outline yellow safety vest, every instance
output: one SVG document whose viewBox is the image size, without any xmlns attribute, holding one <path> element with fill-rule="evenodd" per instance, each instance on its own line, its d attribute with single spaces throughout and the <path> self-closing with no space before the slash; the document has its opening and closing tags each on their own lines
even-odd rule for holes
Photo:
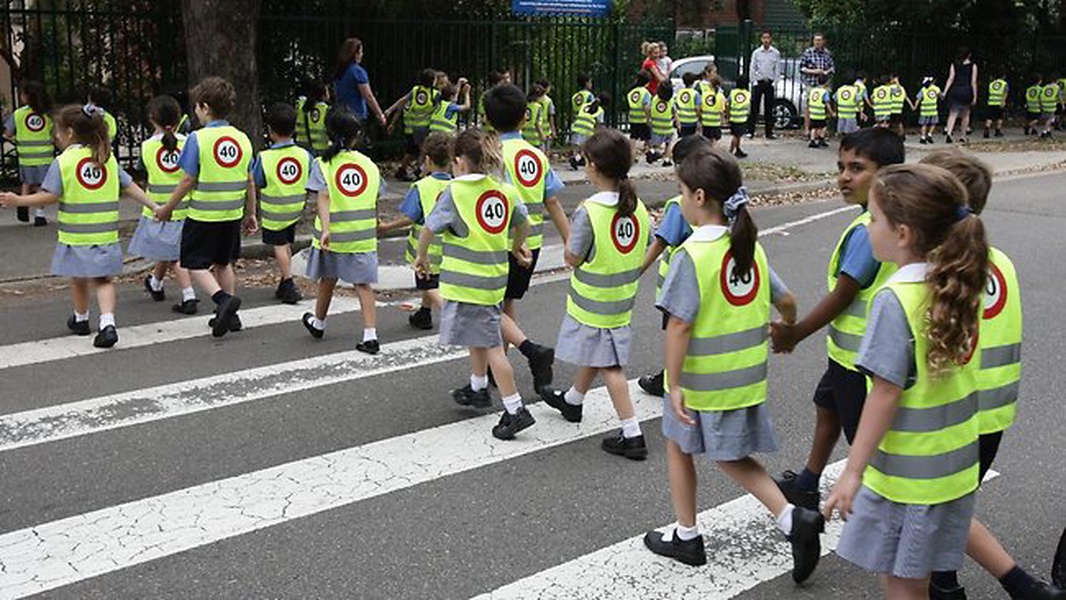
<svg viewBox="0 0 1066 600">
<path fill-rule="evenodd" d="M 595 97 L 591 91 L 583 89 L 572 95 L 571 102 L 571 106 L 572 112 L 575 116 L 579 113 L 581 108 L 587 104 L 595 100 Z"/>
<path fill-rule="evenodd" d="M 893 84 L 889 85 L 889 89 L 891 106 L 891 114 L 902 114 L 904 105 L 906 98 L 906 91 L 898 82 Z"/>
<path fill-rule="evenodd" d="M 668 246 L 664 250 L 660 257 L 656 286 L 656 298 L 658 298 L 661 292 L 661 287 L 669 271 L 669 266 L 672 258 L 678 247 Z M 672 198 L 668 199 L 664 205 L 662 214 L 664 219 L 672 207 L 679 211 L 681 210 L 680 206 L 681 196 L 679 195 Z"/>
<path fill-rule="evenodd" d="M 448 186 L 450 179 L 439 179 L 431 174 L 413 183 L 411 187 L 418 190 L 420 206 L 424 222 L 436 204 L 440 195 Z M 418 223 L 412 223 L 405 248 L 405 258 L 409 263 L 413 264 L 417 256 L 417 250 L 423 225 Z M 442 249 L 440 236 L 434 235 L 427 252 L 431 274 L 439 274 L 442 257 Z"/>
<path fill-rule="evenodd" d="M 652 99 L 649 91 L 643 86 L 632 88 L 628 93 L 627 98 L 629 110 L 629 122 L 632 124 L 644 124 L 648 122 L 644 109 L 645 103 L 650 103 Z"/>
<path fill-rule="evenodd" d="M 826 120 L 826 111 L 825 96 L 827 92 L 826 88 L 820 86 L 816 86 L 808 90 L 807 97 L 809 111 L 811 120 Z"/>
<path fill-rule="evenodd" d="M 327 162 L 320 158 L 315 159 L 328 186 L 330 204 L 329 208 L 330 220 L 330 252 L 349 254 L 377 252 L 377 213 L 376 208 L 381 182 L 379 169 L 371 159 L 355 150 L 345 150 Z M 315 216 L 312 243 L 315 248 L 320 248 L 322 225 L 320 217 Z"/>
<path fill-rule="evenodd" d="M 103 113 L 103 118 L 107 126 L 108 134 L 109 139 L 113 141 L 116 139 L 118 131 L 117 127 L 117 123 L 115 117 L 105 110 Z"/>
<path fill-rule="evenodd" d="M 164 147 L 161 139 L 150 138 L 141 143 L 141 159 L 147 174 L 147 187 L 145 191 L 148 198 L 157 204 L 161 205 L 168 202 L 171 195 L 183 178 L 184 174 L 179 165 L 178 160 L 186 138 L 182 135 L 176 134 L 177 140 L 177 149 L 168 152 Z M 189 200 L 186 196 L 175 208 L 170 219 L 176 221 L 184 220 L 187 216 Z M 154 218 L 154 212 L 146 206 L 142 211 L 142 215 L 148 218 Z"/>
<path fill-rule="evenodd" d="M 855 363 L 860 344 L 866 332 L 866 320 L 868 305 L 879 290 L 898 269 L 894 263 L 882 263 L 873 282 L 868 287 L 861 289 L 852 303 L 830 323 L 826 345 L 829 358 L 849 370 L 856 371 Z M 869 211 L 863 210 L 842 233 L 834 250 L 827 267 L 827 288 L 830 292 L 835 289 L 839 279 L 841 255 L 845 242 L 856 228 L 860 226 L 869 227 L 871 219 Z"/>
<path fill-rule="evenodd" d="M 698 122 L 698 100 L 696 90 L 690 88 L 686 88 L 679 91 L 675 99 L 675 103 L 677 114 L 679 124 L 683 126 L 695 126 Z"/>
<path fill-rule="evenodd" d="M 538 102 L 528 102 L 526 111 L 525 122 L 523 126 L 522 135 L 525 140 L 534 146 L 538 146 L 543 142 L 538 126 L 542 121 L 542 115 L 543 105 Z"/>
<path fill-rule="evenodd" d="M 735 89 L 730 91 L 730 123 L 743 123 L 747 122 L 749 115 L 751 100 L 751 95 L 747 90 Z"/>
<path fill-rule="evenodd" d="M 415 128 L 424 128 L 429 126 L 435 103 L 439 97 L 439 90 L 425 87 L 417 84 L 410 90 L 410 97 L 404 106 L 403 113 L 406 134 L 411 134 Z"/>
<path fill-rule="evenodd" d="M 592 198 L 583 203 L 589 217 L 593 233 L 592 257 L 574 269 L 570 279 L 570 286 L 567 301 L 567 313 L 578 322 L 591 327 L 606 329 L 625 327 L 630 324 L 632 309 L 638 289 L 642 263 L 650 226 L 646 207 L 638 198 L 635 213 L 623 217 L 614 206 L 605 206 Z"/>
<path fill-rule="evenodd" d="M 1059 89 L 1057 84 L 1053 82 L 1047 85 L 1043 86 L 1040 98 L 1041 111 L 1044 113 L 1055 113 L 1059 100 Z"/>
<path fill-rule="evenodd" d="M 476 178 L 458 178 L 450 182 L 449 190 L 457 212 L 464 226 L 465 235 L 459 236 L 451 227 L 442 232 L 443 259 L 441 265 L 440 290 L 443 299 L 477 305 L 498 306 L 503 302 L 508 277 L 510 244 L 508 234 L 515 207 L 520 200 L 517 189 L 487 176 Z"/>
<path fill-rule="evenodd" d="M 52 118 L 47 114 L 37 114 L 28 106 L 22 106 L 14 112 L 15 132 L 15 142 L 18 153 L 18 161 L 20 166 L 26 167 L 50 165 L 55 155 L 55 149 L 53 139 L 53 125 Z"/>
<path fill-rule="evenodd" d="M 252 156 L 252 148 L 248 137 L 241 131 L 229 125 L 210 127 L 204 127 L 196 132 L 199 154 L 199 170 L 196 186 L 191 195 L 188 217 L 200 222 L 219 222 L 243 219 L 249 179 L 249 166 Z"/>
<path fill-rule="evenodd" d="M 892 106 L 889 86 L 883 85 L 873 89 L 873 101 L 875 118 L 879 120 L 887 120 L 890 115 L 892 110 Z"/>
<path fill-rule="evenodd" d="M 755 259 L 752 270 L 744 274 L 736 274 L 731 252 L 731 241 L 727 232 L 712 242 L 701 240 L 697 230 L 677 251 L 688 254 L 694 265 L 700 294 L 700 309 L 695 319 L 682 370 L 680 383 L 686 408 L 702 411 L 727 411 L 754 406 L 763 403 L 767 396 L 767 367 L 769 348 L 767 332 L 771 307 L 769 273 L 765 254 L 760 244 L 756 244 Z M 668 391 L 672 384 L 667 376 L 664 382 Z"/>
<path fill-rule="evenodd" d="M 330 145 L 326 128 L 326 122 L 330 106 L 324 102 L 318 102 L 310 111 L 304 112 L 303 107 L 304 102 L 297 102 L 297 131 L 296 140 L 298 144 L 317 153 L 325 151 Z"/>
<path fill-rule="evenodd" d="M 988 106 L 1001 107 L 1005 106 L 1007 96 L 1009 89 L 1009 87 L 1006 81 L 1002 79 L 997 79 L 989 82 L 988 95 Z"/>
<path fill-rule="evenodd" d="M 726 104 L 725 95 L 719 90 L 714 90 L 708 85 L 706 90 L 703 91 L 701 97 L 701 122 L 704 127 L 709 127 L 720 128 L 723 123 L 723 116 Z"/>
<path fill-rule="evenodd" d="M 451 116 L 448 116 L 447 110 L 453 103 L 442 99 L 437 105 L 433 112 L 429 127 L 430 132 L 455 132 L 458 127 L 458 110 L 452 112 Z"/>
<path fill-rule="evenodd" d="M 591 136 L 597 124 L 604 114 L 602 107 L 597 107 L 595 112 L 589 112 L 589 107 L 586 106 L 576 114 L 572 127 L 572 132 L 580 135 Z"/>
<path fill-rule="evenodd" d="M 965 365 L 953 367 L 948 373 L 932 374 L 928 366 L 929 342 L 925 333 L 931 290 L 926 282 L 892 281 L 885 285 L 897 297 L 905 312 L 915 345 L 916 380 L 911 387 L 902 391 L 897 411 L 890 428 L 883 437 L 863 474 L 863 484 L 882 497 L 897 503 L 921 505 L 942 504 L 965 496 L 977 489 L 979 474 L 977 369 L 979 360 L 971 360 Z"/>
<path fill-rule="evenodd" d="M 544 153 L 524 140 L 516 137 L 502 141 L 505 170 L 508 180 L 517 190 L 528 211 L 530 229 L 527 245 L 532 250 L 541 248 L 543 243 L 544 213 L 544 197 L 550 164 Z"/>
<path fill-rule="evenodd" d="M 834 93 L 839 118 L 844 119 L 856 119 L 860 108 L 858 89 L 853 85 L 841 85 Z"/>
<path fill-rule="evenodd" d="M 657 96 L 653 96 L 651 102 L 651 132 L 660 136 L 667 136 L 673 133 L 674 129 L 673 121 L 674 103 L 674 99 L 664 100 Z"/>
<path fill-rule="evenodd" d="M 1006 430 L 1014 423 L 1021 371 L 1021 350 L 1023 323 L 1019 284 L 1013 263 L 999 249 L 991 248 L 990 253 L 989 280 L 986 286 L 978 346 L 980 361 L 980 369 L 978 373 L 979 427 L 982 435 Z"/>
<path fill-rule="evenodd" d="M 119 243 L 119 204 L 120 191 L 118 165 L 113 153 L 103 166 L 93 163 L 91 149 L 76 144 L 68 147 L 57 159 L 63 187 L 58 210 L 58 243 L 74 246 L 93 246 Z"/>
<path fill-rule="evenodd" d="M 1043 91 L 1043 86 L 1038 84 L 1027 87 L 1026 94 L 1026 101 L 1027 111 L 1031 113 L 1041 113 L 1041 98 Z"/>
<path fill-rule="evenodd" d="M 281 147 L 264 150 L 260 154 L 266 185 L 259 193 L 259 207 L 263 229 L 273 231 L 281 231 L 299 221 L 306 206 L 306 189 L 311 167 L 310 159 L 306 149 L 295 145 Z"/>
<path fill-rule="evenodd" d="M 934 84 L 923 89 L 921 93 L 920 100 L 921 104 L 920 109 L 920 116 L 925 117 L 938 117 L 939 96 L 942 90 Z"/>
</svg>

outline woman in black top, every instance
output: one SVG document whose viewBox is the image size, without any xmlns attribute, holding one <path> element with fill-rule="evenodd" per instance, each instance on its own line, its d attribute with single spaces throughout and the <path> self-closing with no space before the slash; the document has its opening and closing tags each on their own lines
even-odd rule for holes
<svg viewBox="0 0 1066 600">
<path fill-rule="evenodd" d="M 961 112 L 961 142 L 966 142 L 969 129 L 971 107 L 977 103 L 977 65 L 973 62 L 970 50 L 965 47 L 959 49 L 958 59 L 950 66 L 948 80 L 945 85 L 946 97 L 949 108 L 947 127 L 946 143 L 951 143 L 955 122 Z"/>
</svg>

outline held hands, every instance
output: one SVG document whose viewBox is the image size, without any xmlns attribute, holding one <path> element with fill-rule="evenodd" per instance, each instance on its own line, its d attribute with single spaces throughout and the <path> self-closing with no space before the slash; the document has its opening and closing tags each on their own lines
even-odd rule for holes
<svg viewBox="0 0 1066 600">
<path fill-rule="evenodd" d="M 377 118 L 380 124 L 380 125 L 385 126 L 387 121 L 387 119 L 384 113 L 378 113 Z"/>
<path fill-rule="evenodd" d="M 679 386 L 672 386 L 670 393 L 671 406 L 677 419 L 682 423 L 689 426 L 693 426 L 697 424 L 690 414 L 685 410 L 684 405 L 683 392 Z"/>
<path fill-rule="evenodd" d="M 523 244 L 520 248 L 514 249 L 513 248 L 512 253 L 521 267 L 528 268 L 532 263 L 532 254 L 527 245 Z"/>
<path fill-rule="evenodd" d="M 822 510 L 824 517 L 829 521 L 835 508 L 843 520 L 847 520 L 852 511 L 854 499 L 861 484 L 861 474 L 855 473 L 846 468 L 833 488 Z"/>
<path fill-rule="evenodd" d="M 774 353 L 791 353 L 794 349 L 798 342 L 795 333 L 795 326 L 781 321 L 775 321 L 770 324 L 770 331 L 771 345 Z"/>
<path fill-rule="evenodd" d="M 18 206 L 19 204 L 19 196 L 11 192 L 2 192 L 0 195 L 0 205 L 5 207 Z"/>
<path fill-rule="evenodd" d="M 164 205 L 156 207 L 153 212 L 155 220 L 162 222 L 170 221 L 173 210 Z"/>
<path fill-rule="evenodd" d="M 419 279 L 426 279 L 430 273 L 430 264 L 427 256 L 419 254 L 413 264 L 416 275 Z"/>
<path fill-rule="evenodd" d="M 244 219 L 244 229 L 246 234 L 249 235 L 256 233 L 258 230 L 258 222 L 256 216 L 253 214 L 247 214 Z"/>
</svg>

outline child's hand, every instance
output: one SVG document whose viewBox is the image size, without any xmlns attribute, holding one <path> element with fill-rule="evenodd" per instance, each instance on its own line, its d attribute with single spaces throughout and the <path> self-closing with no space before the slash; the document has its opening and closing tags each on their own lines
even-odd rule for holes
<svg viewBox="0 0 1066 600">
<path fill-rule="evenodd" d="M 0 205 L 5 207 L 18 206 L 19 196 L 11 192 L 4 192 L 0 194 Z"/>
<path fill-rule="evenodd" d="M 782 321 L 775 321 L 770 324 L 770 331 L 771 343 L 774 353 L 791 353 L 794 349 L 797 343 L 794 325 L 788 324 Z"/>
<path fill-rule="evenodd" d="M 412 266 L 416 273 L 416 276 L 421 279 L 426 279 L 430 273 L 430 267 L 428 257 L 424 255 L 418 255 Z"/>
<path fill-rule="evenodd" d="M 670 392 L 670 399 L 672 408 L 677 419 L 682 423 L 689 426 L 693 426 L 697 424 L 690 414 L 685 410 L 684 405 L 683 392 L 679 386 L 673 386 Z"/>
<path fill-rule="evenodd" d="M 252 235 L 258 231 L 258 222 L 256 216 L 253 214 L 246 214 L 244 221 L 244 228 L 246 235 Z"/>
<path fill-rule="evenodd" d="M 861 475 L 845 469 L 839 480 L 833 488 L 822 510 L 824 518 L 829 521 L 835 508 L 840 515 L 842 519 L 846 521 L 851 513 L 854 499 L 861 484 Z"/>
<path fill-rule="evenodd" d="M 154 211 L 154 217 L 157 221 L 164 222 L 171 220 L 172 211 L 165 206 L 158 206 Z"/>
<path fill-rule="evenodd" d="M 320 242 L 320 246 L 323 251 L 329 251 L 330 247 L 330 234 L 328 230 L 324 228 L 320 235 L 319 242 Z"/>
<path fill-rule="evenodd" d="M 524 268 L 527 268 L 532 265 L 532 253 L 527 246 L 524 244 L 519 248 L 511 252 L 515 257 L 518 264 Z"/>
</svg>

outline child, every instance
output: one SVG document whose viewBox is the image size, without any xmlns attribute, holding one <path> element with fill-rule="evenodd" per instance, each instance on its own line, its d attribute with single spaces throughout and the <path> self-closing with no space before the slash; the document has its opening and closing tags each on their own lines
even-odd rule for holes
<svg viewBox="0 0 1066 600">
<path fill-rule="evenodd" d="M 634 156 L 638 156 L 640 152 L 645 152 L 649 151 L 651 110 L 652 95 L 646 87 L 652 78 L 647 71 L 642 70 L 637 73 L 632 88 L 627 92 L 628 114 L 630 129 L 630 136 L 634 146 Z"/>
<path fill-rule="evenodd" d="M 744 158 L 748 156 L 741 148 L 741 139 L 746 132 L 751 102 L 751 95 L 748 89 L 749 81 L 746 75 L 740 75 L 737 80 L 735 89 L 730 90 L 728 111 L 732 140 L 730 146 L 730 151 L 736 158 Z"/>
<path fill-rule="evenodd" d="M 699 92 L 696 88 L 697 77 L 696 73 L 687 73 L 683 76 L 684 88 L 677 93 L 675 100 L 675 109 L 677 114 L 678 132 L 679 138 L 697 134 L 699 125 L 699 113 L 701 101 Z"/>
<path fill-rule="evenodd" d="M 295 109 L 297 114 L 296 119 L 295 140 L 299 145 L 317 155 L 321 154 L 329 145 L 325 123 L 330 106 L 326 101 L 327 87 L 319 80 L 309 80 L 305 87 L 305 94 L 296 102 Z"/>
<path fill-rule="evenodd" d="M 642 259 L 650 231 L 648 213 L 627 176 L 632 163 L 629 143 L 621 134 L 611 130 L 600 130 L 585 142 L 584 151 L 587 157 L 587 175 L 598 192 L 584 201 L 573 213 L 569 241 L 564 253 L 566 263 L 573 268 L 566 312 L 558 335 L 557 357 L 578 366 L 574 383 L 565 393 L 553 390 L 544 397 L 546 403 L 560 411 L 567 421 L 581 422 L 583 399 L 597 374 L 603 378 L 622 428 L 604 438 L 600 446 L 606 452 L 635 460 L 645 460 L 647 449 L 629 393 L 629 385 L 623 369 L 628 362 L 631 342 L 630 324 L 633 304 L 638 290 Z"/>
<path fill-rule="evenodd" d="M 491 405 L 487 369 L 491 367 L 500 390 L 505 410 L 491 432 L 497 439 L 508 440 L 536 422 L 525 406 L 515 385 L 514 374 L 505 354 L 501 332 L 501 303 L 504 299 L 508 266 L 501 256 L 508 254 L 528 267 L 533 257 L 524 244 L 529 227 L 520 197 L 514 187 L 500 182 L 485 173 L 500 170 L 502 158 L 495 138 L 476 129 L 468 129 L 456 138 L 453 168 L 455 176 L 425 220 L 425 226 L 421 231 L 415 268 L 424 276 L 430 273 L 428 250 L 434 234 L 440 234 L 445 251 L 441 269 L 441 295 L 443 299 L 440 344 L 470 347 L 472 373 L 466 386 L 452 391 L 453 400 L 461 405 L 483 408 Z M 494 98 L 495 91 L 513 87 L 508 84 L 492 89 L 486 99 L 486 112 L 496 127 L 502 123 L 492 119 L 497 108 Z M 475 254 L 487 256 L 492 260 L 472 262 L 461 257 Z"/>
<path fill-rule="evenodd" d="M 1026 120 L 1026 125 L 1024 129 L 1025 135 L 1037 135 L 1037 126 L 1041 117 L 1041 99 L 1043 92 L 1043 77 L 1039 74 L 1034 74 L 1031 79 L 1031 84 L 1026 90 L 1026 107 L 1027 111 Z"/>
<path fill-rule="evenodd" d="M 891 131 L 881 128 L 867 128 L 845 136 L 841 141 L 838 157 L 838 185 L 845 203 L 858 205 L 863 209 L 843 231 L 829 261 L 827 275 L 829 293 L 795 326 L 773 323 L 771 334 L 775 352 L 790 352 L 799 342 L 829 324 L 829 334 L 827 340 L 828 366 L 816 388 L 813 399 L 816 409 L 816 423 L 811 447 L 805 467 L 799 474 L 791 470 L 786 470 L 777 482 L 791 503 L 817 510 L 819 499 L 819 480 L 842 430 L 849 444 L 854 440 L 866 394 L 866 379 L 855 367 L 856 352 L 867 326 L 866 308 L 876 292 L 894 271 L 894 266 L 878 262 L 874 257 L 869 240 L 870 213 L 866 210 L 869 187 L 879 168 L 904 162 L 903 140 Z"/>
<path fill-rule="evenodd" d="M 874 116 L 876 127 L 881 128 L 888 128 L 890 124 L 892 110 L 891 91 L 890 80 L 887 78 L 881 78 L 881 84 L 874 88 L 872 95 L 871 106 L 874 112 Z"/>
<path fill-rule="evenodd" d="M 564 187 L 543 153 L 522 139 L 521 131 L 526 110 L 526 103 L 520 90 L 512 84 L 501 84 L 490 90 L 485 99 L 486 117 L 500 135 L 506 179 L 518 190 L 523 205 L 528 212 L 529 232 L 526 244 L 531 253 L 531 260 L 528 265 L 511 256 L 510 261 L 501 324 L 505 344 L 514 345 L 527 358 L 536 392 L 551 384 L 553 373 L 554 349 L 535 343 L 527 338 L 517 324 L 516 301 L 523 297 L 528 289 L 539 258 L 543 241 L 544 213 L 548 212 L 565 245 L 569 234 L 568 221 L 557 195 Z"/>
<path fill-rule="evenodd" d="M 412 181 L 417 177 L 409 172 L 412 163 L 418 160 L 420 148 L 428 131 L 432 114 L 440 92 L 434 88 L 437 77 L 437 70 L 427 68 L 420 72 L 417 84 L 406 94 L 395 101 L 385 112 L 386 117 L 393 114 L 400 114 L 401 107 L 406 142 L 405 153 L 396 172 L 396 177 L 402 181 Z M 391 133 L 395 126 L 395 117 L 387 129 Z"/>
<path fill-rule="evenodd" d="M 21 106 L 8 116 L 4 125 L 4 136 L 9 140 L 13 139 L 17 148 L 19 177 L 21 181 L 21 196 L 28 196 L 38 191 L 53 161 L 55 153 L 51 112 L 52 106 L 46 90 L 41 82 L 30 80 L 22 82 L 19 97 Z M 37 205 L 34 209 L 34 226 L 45 226 L 47 222 L 43 208 Z M 17 219 L 22 222 L 29 222 L 29 210 L 27 206 L 18 206 L 17 211 Z"/>
<path fill-rule="evenodd" d="M 807 119 L 810 125 L 809 130 L 809 148 L 816 148 L 827 147 L 826 136 L 826 127 L 828 119 L 835 116 L 831 103 L 831 95 L 826 86 L 828 82 L 828 75 L 820 74 L 817 79 L 817 84 L 808 90 L 806 96 L 806 105 Z"/>
<path fill-rule="evenodd" d="M 858 109 L 859 119 L 862 123 L 867 121 L 866 107 L 870 106 L 871 108 L 868 89 L 866 85 L 866 81 L 867 77 L 865 71 L 857 71 L 854 84 L 858 92 L 858 96 L 857 101 L 859 105 Z"/>
<path fill-rule="evenodd" d="M 157 262 L 151 274 L 145 278 L 144 287 L 154 301 L 159 302 L 165 300 L 163 280 L 168 270 L 173 270 L 182 292 L 182 302 L 172 305 L 172 310 L 180 314 L 192 315 L 198 311 L 198 303 L 188 270 L 179 265 L 182 232 L 188 209 L 188 200 L 183 200 L 168 222 L 155 221 L 154 206 L 145 208 L 128 248 L 129 253 Z M 141 144 L 141 162 L 147 175 L 147 197 L 154 203 L 165 204 L 182 177 L 178 162 L 186 136 L 175 133 L 182 113 L 177 101 L 169 96 L 159 96 L 150 101 L 147 112 L 155 133 Z"/>
<path fill-rule="evenodd" d="M 306 267 L 306 277 L 319 280 L 314 312 L 303 313 L 302 323 L 313 338 L 320 339 L 324 336 L 328 312 L 337 280 L 342 279 L 354 285 L 359 301 L 363 324 L 363 341 L 356 345 L 356 350 L 373 355 L 380 351 L 376 328 L 376 300 L 371 284 L 378 282 L 378 272 L 376 224 L 376 208 L 382 180 L 377 166 L 367 157 L 354 149 L 360 140 L 362 128 L 357 118 L 348 111 L 332 111 L 327 120 L 327 129 L 331 142 L 330 148 L 313 162 L 306 189 L 317 193 L 317 214 L 314 225 L 311 250 Z"/>
<path fill-rule="evenodd" d="M 665 157 L 663 166 L 671 166 L 670 151 L 677 125 L 672 83 L 668 80 L 660 82 L 651 104 L 650 112 L 651 135 L 649 144 L 650 148 L 645 160 L 650 164 Z"/>
<path fill-rule="evenodd" d="M 1040 135 L 1040 139 L 1051 138 L 1056 117 L 1056 113 L 1060 100 L 1060 90 L 1057 83 L 1058 75 L 1054 73 L 1049 79 L 1049 83 L 1043 86 L 1040 97 L 1041 117 L 1044 123 L 1044 128 Z"/>
<path fill-rule="evenodd" d="M 452 160 L 453 135 L 443 132 L 431 132 L 427 137 L 422 149 L 424 160 L 423 170 L 429 174 L 413 184 L 401 204 L 400 209 L 404 216 L 378 226 L 378 235 L 410 225 L 404 258 L 413 266 L 417 253 L 418 240 L 425 221 L 425 216 L 430 213 L 451 179 L 449 171 Z M 416 329 L 432 330 L 432 307 L 440 309 L 442 304 L 439 292 L 440 266 L 442 258 L 442 249 L 439 237 L 435 236 L 428 247 L 429 273 L 415 273 L 415 288 L 422 292 L 421 307 L 409 316 L 409 324 Z"/>
<path fill-rule="evenodd" d="M 711 75 L 708 79 L 701 81 L 700 104 L 700 119 L 702 136 L 714 145 L 722 136 L 723 119 L 726 108 L 725 94 L 721 90 L 722 80 L 716 75 Z M 675 153 L 678 151 L 675 146 Z"/>
<path fill-rule="evenodd" d="M 890 75 L 889 88 L 889 92 L 891 105 L 889 122 L 890 126 L 894 126 L 897 132 L 901 137 L 905 135 L 903 116 L 904 104 L 907 102 L 908 98 L 905 88 L 900 84 L 898 74 L 893 73 Z"/>
<path fill-rule="evenodd" d="M 589 75 L 584 73 L 578 75 L 577 80 L 578 91 L 573 94 L 571 98 L 571 110 L 572 118 L 576 120 L 581 108 L 595 99 L 595 96 L 592 91 L 593 87 L 593 81 Z"/>
<path fill-rule="evenodd" d="M 898 270 L 873 299 L 869 312 L 870 326 L 863 337 L 855 364 L 873 379 L 846 467 L 823 508 L 827 518 L 835 508 L 846 521 L 836 554 L 863 569 L 879 574 L 886 598 L 927 598 L 931 571 L 957 570 L 962 564 L 979 478 L 977 371 L 976 348 L 981 297 L 987 282 L 989 251 L 982 222 L 969 211 L 965 187 L 947 170 L 929 165 L 894 165 L 880 170 L 870 191 L 870 243 L 878 260 L 898 264 Z"/>
<path fill-rule="evenodd" d="M 1005 107 L 1007 99 L 1009 95 L 1009 85 L 1006 80 L 1004 70 L 1001 68 L 996 71 L 996 77 L 989 83 L 988 92 L 988 113 L 985 123 L 983 137 L 988 140 L 993 124 L 995 125 L 995 137 L 1003 137 L 1002 126 Z"/>
<path fill-rule="evenodd" d="M 107 109 L 111 105 L 112 99 L 112 94 L 109 89 L 101 87 L 93 87 L 89 89 L 86 101 L 89 104 L 99 107 L 102 111 L 103 117 L 107 125 L 108 133 L 110 139 L 113 147 L 117 147 L 118 132 L 116 119 Z"/>
<path fill-rule="evenodd" d="M 837 107 L 838 118 L 837 123 L 837 133 L 844 135 L 859 130 L 858 115 L 861 111 L 862 101 L 859 88 L 853 83 L 847 83 L 838 87 L 834 94 L 834 101 Z M 845 76 L 843 81 L 850 81 L 851 77 Z"/>
<path fill-rule="evenodd" d="M 658 49 L 658 57 L 656 60 L 656 64 L 661 73 L 662 73 L 669 78 L 672 70 L 672 60 L 668 53 L 668 45 L 664 42 L 661 41 L 657 43 Z"/>
<path fill-rule="evenodd" d="M 71 277 L 74 313 L 66 322 L 70 331 L 79 336 L 89 335 L 89 298 L 90 284 L 95 288 L 100 315 L 98 332 L 92 344 L 98 348 L 112 348 L 118 341 L 115 319 L 116 291 L 111 278 L 122 273 L 122 252 L 119 240 L 119 199 L 122 194 L 147 207 L 155 207 L 126 172 L 119 167 L 111 149 L 102 112 L 92 105 L 71 105 L 61 108 L 57 115 L 56 139 L 64 151 L 50 165 L 38 192 L 28 195 L 0 194 L 0 204 L 7 206 L 41 206 L 58 202 L 58 241 L 52 262 L 52 274 Z"/>
<path fill-rule="evenodd" d="M 570 143 L 573 149 L 573 154 L 570 159 L 570 165 L 575 170 L 586 164 L 583 153 L 583 146 L 597 128 L 602 127 L 604 122 L 604 95 L 602 94 L 590 102 L 583 105 L 576 115 L 572 127 L 572 132 L 570 138 Z"/>
<path fill-rule="evenodd" d="M 931 76 L 925 76 L 922 81 L 922 88 L 918 93 L 914 101 L 910 101 L 912 111 L 920 108 L 919 121 L 921 128 L 920 144 L 930 144 L 934 143 L 931 135 L 938 123 L 939 107 L 939 100 L 943 96 L 941 88 L 935 84 L 935 79 Z"/>
<path fill-rule="evenodd" d="M 534 84 L 530 89 L 527 95 L 527 105 L 524 124 L 522 131 L 522 138 L 531 145 L 543 151 L 543 147 L 546 136 L 544 128 L 544 120 L 542 116 L 543 108 L 541 101 L 545 93 L 545 89 L 538 84 Z"/>
<path fill-rule="evenodd" d="M 313 155 L 304 148 L 297 146 L 292 138 L 298 117 L 296 110 L 287 104 L 277 102 L 268 109 L 266 117 L 270 147 L 262 151 L 252 164 L 252 178 L 258 190 L 263 243 L 273 247 L 274 257 L 280 273 L 280 281 L 275 293 L 275 298 L 286 304 L 295 304 L 302 299 L 302 295 L 295 284 L 291 272 L 291 246 L 295 240 L 295 231 L 306 206 L 306 190 Z"/>
<path fill-rule="evenodd" d="M 546 79 L 537 80 L 537 84 L 544 88 L 544 95 L 540 98 L 541 108 L 541 125 L 543 133 L 543 150 L 550 155 L 552 141 L 557 134 L 555 119 L 556 110 L 554 102 L 550 96 L 552 89 L 550 81 Z"/>
<path fill-rule="evenodd" d="M 237 314 L 242 300 L 236 296 L 236 278 L 232 264 L 240 255 L 242 219 L 247 233 L 254 233 L 257 229 L 255 196 L 249 176 L 253 148 L 246 134 L 229 124 L 225 118 L 234 107 L 236 94 L 231 82 L 219 77 L 209 77 L 199 81 L 190 94 L 198 120 L 206 126 L 188 135 L 177 164 L 185 174 L 165 205 L 156 209 L 156 218 L 161 221 L 169 221 L 176 207 L 189 195 L 189 211 L 183 227 L 180 249 L 180 266 L 189 270 L 193 281 L 215 301 L 215 317 L 209 321 L 213 337 L 220 337 L 231 331 L 238 331 L 243 327 Z"/>
<path fill-rule="evenodd" d="M 674 256 L 656 306 L 670 315 L 664 347 L 668 396 L 664 397 L 662 431 L 667 440 L 667 458 L 671 494 L 678 523 L 666 533 L 648 532 L 643 542 L 653 552 L 693 566 L 706 564 L 706 556 L 696 520 L 696 474 L 693 455 L 702 453 L 770 510 L 792 545 L 794 582 L 801 583 L 813 572 L 820 558 L 820 536 L 825 522 L 817 511 L 790 505 L 761 465 L 751 455 L 757 452 L 773 452 L 777 446 L 766 402 L 767 393 L 766 366 L 769 350 L 765 333 L 772 304 L 782 306 L 781 299 L 790 295 L 786 289 L 776 289 L 763 279 L 769 272 L 767 257 L 757 241 L 757 229 L 747 209 L 748 198 L 737 160 L 716 148 L 689 155 L 677 170 L 682 192 L 682 211 L 695 230 Z"/>
<path fill-rule="evenodd" d="M 470 90 L 469 84 L 465 78 L 460 78 L 456 84 L 447 83 L 441 90 L 441 96 L 434 109 L 431 119 L 429 129 L 430 133 L 436 132 L 455 133 L 458 128 L 458 119 L 459 113 L 468 111 L 471 107 Z M 457 104 L 456 101 L 460 93 L 464 96 L 462 104 Z"/>
</svg>

